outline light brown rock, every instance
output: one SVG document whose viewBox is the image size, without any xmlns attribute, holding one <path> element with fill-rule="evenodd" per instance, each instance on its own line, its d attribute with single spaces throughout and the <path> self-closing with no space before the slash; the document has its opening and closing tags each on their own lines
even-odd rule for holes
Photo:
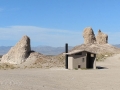
<svg viewBox="0 0 120 90">
<path fill-rule="evenodd" d="M 90 27 L 88 27 L 84 29 L 83 36 L 84 40 L 84 44 L 92 44 L 96 42 L 96 40 L 94 32 L 92 28 Z"/>
<path fill-rule="evenodd" d="M 108 42 L 108 35 L 103 33 L 103 31 L 102 33 L 100 29 L 98 32 L 98 35 L 96 37 L 97 43 L 100 44 L 107 44 Z"/>
<path fill-rule="evenodd" d="M 25 62 L 29 55 L 31 51 L 30 40 L 31 39 L 27 36 L 23 36 L 21 40 L 13 47 L 11 48 L 7 54 L 3 55 L 1 62 L 6 63 L 16 64 L 20 64 L 24 62 Z"/>
</svg>

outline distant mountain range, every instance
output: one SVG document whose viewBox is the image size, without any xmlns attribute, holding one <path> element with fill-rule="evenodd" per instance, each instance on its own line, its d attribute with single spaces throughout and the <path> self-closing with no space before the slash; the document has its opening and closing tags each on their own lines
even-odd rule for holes
<svg viewBox="0 0 120 90">
<path fill-rule="evenodd" d="M 0 46 L 0 55 L 6 54 L 10 49 L 12 46 Z"/>
<path fill-rule="evenodd" d="M 112 45 L 119 48 L 120 48 L 120 44 L 115 44 L 117 45 Z"/>
<path fill-rule="evenodd" d="M 36 47 L 32 47 L 32 51 L 33 50 L 37 52 L 41 53 L 45 55 L 57 55 L 63 53 L 65 51 L 65 47 L 58 47 L 44 46 L 38 46 Z M 6 54 L 10 49 L 12 46 L 0 46 L 0 55 Z M 71 46 L 69 46 L 69 50 L 70 50 L 74 47 Z"/>
<path fill-rule="evenodd" d="M 32 51 L 33 50 L 37 52 L 41 53 L 45 55 L 57 55 L 62 53 L 65 52 L 65 47 L 58 47 L 44 46 L 38 46 L 36 47 L 32 47 Z M 10 49 L 12 46 L 0 46 L 0 55 L 6 54 Z M 120 44 L 115 44 L 117 45 L 112 45 L 119 48 L 120 48 Z M 73 49 L 73 46 L 69 46 L 69 50 Z"/>
</svg>

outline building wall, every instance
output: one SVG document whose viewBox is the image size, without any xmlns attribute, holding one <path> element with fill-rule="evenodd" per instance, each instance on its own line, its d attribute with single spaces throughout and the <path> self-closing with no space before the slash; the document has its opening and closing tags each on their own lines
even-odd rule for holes
<svg viewBox="0 0 120 90">
<path fill-rule="evenodd" d="M 78 65 L 80 65 L 80 68 L 86 68 L 86 52 L 82 52 L 82 55 L 72 55 L 68 57 L 68 69 L 78 69 Z M 83 60 L 84 57 L 84 62 Z"/>
<path fill-rule="evenodd" d="M 73 64 L 74 62 L 73 66 L 74 68 L 78 68 L 78 65 L 80 65 L 80 68 L 86 68 L 86 52 L 82 52 L 82 55 L 74 55 L 73 58 Z M 84 62 L 83 60 L 84 57 Z"/>
<path fill-rule="evenodd" d="M 96 69 L 96 54 L 95 56 L 93 68 Z"/>
<path fill-rule="evenodd" d="M 80 65 L 80 68 L 88 68 L 87 63 L 88 61 L 89 60 L 90 60 L 89 63 L 90 64 L 94 66 L 90 67 L 96 69 L 96 56 L 94 53 L 95 57 L 91 57 L 87 58 L 87 52 L 82 52 L 82 54 L 80 55 L 69 55 L 68 58 L 68 69 L 78 69 L 78 65 Z M 83 60 L 84 57 L 84 62 Z M 87 59 L 88 59 L 88 60 L 87 60 Z"/>
<path fill-rule="evenodd" d="M 68 69 L 74 69 L 73 66 L 73 57 L 72 56 L 68 56 Z"/>
</svg>

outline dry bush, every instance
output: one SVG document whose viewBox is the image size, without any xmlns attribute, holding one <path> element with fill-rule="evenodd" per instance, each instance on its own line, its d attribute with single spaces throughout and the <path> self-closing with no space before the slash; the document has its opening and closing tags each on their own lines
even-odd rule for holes
<svg viewBox="0 0 120 90">
<path fill-rule="evenodd" d="M 5 63 L 1 63 L 0 65 L 0 69 L 4 69 L 4 70 L 8 69 L 12 69 L 16 68 L 13 64 Z"/>
<path fill-rule="evenodd" d="M 111 56 L 115 53 L 104 52 L 106 53 L 103 53 L 97 54 L 96 59 L 96 61 L 102 61 L 106 59 L 106 58 Z M 106 55 L 107 55 L 107 56 L 106 57 Z"/>
<path fill-rule="evenodd" d="M 65 56 L 63 55 L 58 55 L 60 56 L 56 56 L 55 58 L 59 63 L 64 64 L 65 60 Z"/>
<path fill-rule="evenodd" d="M 42 64 L 46 63 L 46 60 L 42 58 L 37 59 L 34 63 L 35 64 Z"/>
<path fill-rule="evenodd" d="M 34 62 L 33 65 L 35 68 L 46 68 L 57 67 L 55 66 L 59 67 L 64 66 L 64 60 L 65 62 L 64 58 L 65 59 L 63 55 L 58 55 L 60 56 L 47 56 L 43 57 L 45 58 L 41 57 Z"/>
<path fill-rule="evenodd" d="M 39 58 L 33 63 L 34 64 L 27 68 L 42 68 L 44 64 L 50 63 L 44 58 L 41 57 Z"/>
</svg>

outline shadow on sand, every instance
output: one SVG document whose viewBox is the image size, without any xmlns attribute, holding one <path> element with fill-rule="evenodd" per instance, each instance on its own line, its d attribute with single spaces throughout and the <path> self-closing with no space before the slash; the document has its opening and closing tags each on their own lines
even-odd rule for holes
<svg viewBox="0 0 120 90">
<path fill-rule="evenodd" d="M 96 66 L 96 69 L 107 69 L 109 68 L 98 66 Z"/>
</svg>

